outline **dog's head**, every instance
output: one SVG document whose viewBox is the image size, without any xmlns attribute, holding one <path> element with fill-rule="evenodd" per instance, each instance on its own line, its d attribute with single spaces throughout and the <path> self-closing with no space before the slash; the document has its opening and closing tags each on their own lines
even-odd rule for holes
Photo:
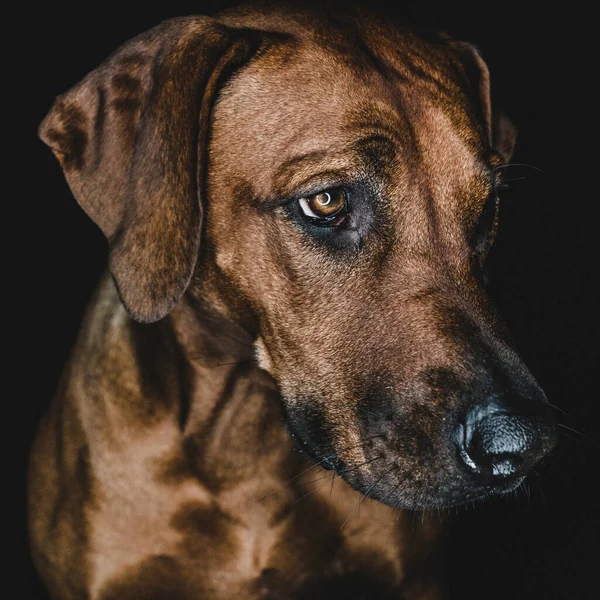
<svg viewBox="0 0 600 600">
<path fill-rule="evenodd" d="M 354 487 L 392 505 L 413 508 L 449 505 L 514 488 L 555 442 L 555 428 L 542 391 L 517 354 L 482 288 L 482 268 L 497 229 L 499 169 L 509 157 L 514 132 L 508 120 L 491 115 L 488 70 L 474 48 L 442 36 L 425 38 L 364 13 L 340 15 L 294 10 L 245 8 L 217 19 L 198 17 L 170 21 L 132 41 L 58 101 L 42 125 L 41 135 L 59 157 L 76 198 L 109 238 L 111 268 L 125 306 L 140 321 L 154 321 L 166 315 L 190 284 L 217 292 L 227 309 L 245 322 L 251 314 L 259 362 L 279 384 L 289 427 L 309 454 L 342 473 Z"/>
</svg>

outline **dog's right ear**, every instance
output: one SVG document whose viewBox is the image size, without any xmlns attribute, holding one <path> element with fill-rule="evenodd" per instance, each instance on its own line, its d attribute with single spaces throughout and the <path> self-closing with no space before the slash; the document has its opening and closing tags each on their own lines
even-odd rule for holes
<svg viewBox="0 0 600 600">
<path fill-rule="evenodd" d="M 450 45 L 458 54 L 460 67 L 466 77 L 467 83 L 471 89 L 473 104 L 476 108 L 477 116 L 484 127 L 491 146 L 500 156 L 505 164 L 509 162 L 514 150 L 517 136 L 517 129 L 507 115 L 501 111 L 492 111 L 490 88 L 490 77 L 488 67 L 476 48 L 472 45 L 465 42 L 450 40 Z"/>
<path fill-rule="evenodd" d="M 137 321 L 150 322 L 164 317 L 184 292 L 191 278 L 199 252 L 205 156 L 211 109 L 219 86 L 224 78 L 245 62 L 261 42 L 260 33 L 246 30 L 231 30 L 206 17 L 191 17 L 170 20 L 130 41 L 70 91 L 59 97 L 40 127 L 40 138 L 50 146 L 60 162 L 74 196 L 108 238 L 111 269 L 125 307 Z"/>
</svg>

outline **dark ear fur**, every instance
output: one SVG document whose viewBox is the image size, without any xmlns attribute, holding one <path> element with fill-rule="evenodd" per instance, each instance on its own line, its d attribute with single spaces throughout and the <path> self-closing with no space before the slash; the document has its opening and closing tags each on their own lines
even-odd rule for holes
<svg viewBox="0 0 600 600">
<path fill-rule="evenodd" d="M 458 53 L 462 69 L 474 94 L 473 100 L 478 112 L 478 117 L 484 126 L 491 146 L 502 158 L 505 164 L 508 163 L 513 153 L 517 135 L 517 130 L 513 123 L 504 113 L 492 111 L 490 91 L 490 79 L 488 67 L 475 47 L 465 42 L 458 42 L 453 40 L 449 42 Z"/>
<path fill-rule="evenodd" d="M 124 304 L 132 317 L 141 322 L 155 321 L 166 315 L 186 289 L 194 270 L 199 251 L 202 214 L 201 199 L 205 153 L 211 108 L 222 77 L 247 60 L 259 37 L 248 32 L 229 30 L 205 17 L 191 17 L 170 20 L 130 41 L 67 93 L 59 97 L 40 127 L 40 138 L 50 146 L 60 162 L 75 198 L 108 238 L 110 257 L 110 267 Z"/>
<path fill-rule="evenodd" d="M 494 116 L 492 126 L 492 133 L 493 147 L 502 157 L 505 165 L 509 162 L 513 154 L 518 132 L 516 127 L 509 117 L 504 112 L 497 112 Z"/>
</svg>

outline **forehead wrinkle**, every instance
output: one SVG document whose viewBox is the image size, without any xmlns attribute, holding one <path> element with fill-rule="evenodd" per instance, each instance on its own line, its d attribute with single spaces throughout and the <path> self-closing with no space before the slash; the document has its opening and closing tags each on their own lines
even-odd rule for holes
<svg viewBox="0 0 600 600">
<path fill-rule="evenodd" d="M 383 161 L 390 161 L 396 158 L 397 150 L 397 144 L 384 134 L 382 133 L 375 133 L 371 136 L 362 138 L 353 143 L 352 146 L 356 153 L 361 156 L 370 155 L 374 152 L 377 152 L 379 159 Z"/>
<path fill-rule="evenodd" d="M 290 158 L 277 167 L 273 177 L 274 181 L 279 182 L 285 182 L 297 175 L 299 172 L 303 173 L 311 171 L 318 165 L 322 165 L 331 153 L 326 150 L 315 150 Z"/>
<path fill-rule="evenodd" d="M 333 152 L 325 150 L 317 150 L 288 159 L 277 168 L 273 176 L 274 190 L 280 192 L 290 193 L 304 183 L 311 177 L 318 178 L 319 174 L 349 178 L 356 174 L 366 172 L 371 161 L 370 157 L 374 151 L 385 161 L 392 161 L 396 156 L 398 145 L 382 133 L 377 133 L 349 143 L 347 147 L 339 152 Z"/>
<path fill-rule="evenodd" d="M 396 149 L 405 163 L 409 164 L 414 161 L 415 155 L 419 153 L 419 148 L 414 131 L 414 125 L 411 121 L 409 108 L 406 104 L 408 97 L 400 87 L 386 85 L 378 88 L 379 94 L 367 103 L 353 109 L 349 114 L 343 129 L 350 131 L 360 132 L 365 136 L 379 136 L 386 137 L 394 143 Z"/>
</svg>

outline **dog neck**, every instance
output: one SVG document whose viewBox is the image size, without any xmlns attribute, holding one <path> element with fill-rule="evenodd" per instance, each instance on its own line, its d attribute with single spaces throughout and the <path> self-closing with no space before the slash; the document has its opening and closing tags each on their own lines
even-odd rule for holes
<svg viewBox="0 0 600 600">
<path fill-rule="evenodd" d="M 230 404 L 234 396 L 262 394 L 271 397 L 278 396 L 274 380 L 256 366 L 253 334 L 243 327 L 214 290 L 194 288 L 188 291 L 164 322 L 173 334 L 186 365 L 186 376 L 188 383 L 188 398 L 181 398 L 181 414 L 182 430 L 187 436 L 211 425 L 215 417 L 215 411 L 225 404 Z"/>
<path fill-rule="evenodd" d="M 119 299 L 112 278 L 106 276 L 100 284 L 93 307 L 86 319 L 74 365 L 76 371 L 86 375 L 85 379 L 71 385 L 84 385 L 88 397 L 80 408 L 95 424 L 98 419 L 105 421 L 104 428 L 123 427 L 134 435 L 149 433 L 160 423 L 177 421 L 177 433 L 184 438 L 204 432 L 209 436 L 235 403 L 239 404 L 234 417 L 241 420 L 247 412 L 258 418 L 257 410 L 270 414 L 273 419 L 273 426 L 281 427 L 279 394 L 273 379 L 258 367 L 254 358 L 253 337 L 233 316 L 212 286 L 191 288 L 167 317 L 155 323 L 141 325 L 128 317 Z M 118 415 L 118 421 L 113 424 L 111 415 Z"/>
<path fill-rule="evenodd" d="M 256 365 L 252 335 L 227 311 L 227 306 L 213 297 L 208 298 L 209 290 L 205 287 L 201 293 L 191 289 L 164 322 L 173 333 L 186 366 L 184 375 L 189 383 L 181 388 L 188 392 L 180 394 L 179 407 L 182 441 L 188 464 L 193 463 L 199 477 L 213 492 L 219 493 L 221 488 L 237 482 L 264 479 L 265 473 L 272 473 L 275 478 L 288 477 L 288 469 L 305 461 L 293 451 L 292 441 L 283 424 L 278 389 L 273 379 Z"/>
</svg>

